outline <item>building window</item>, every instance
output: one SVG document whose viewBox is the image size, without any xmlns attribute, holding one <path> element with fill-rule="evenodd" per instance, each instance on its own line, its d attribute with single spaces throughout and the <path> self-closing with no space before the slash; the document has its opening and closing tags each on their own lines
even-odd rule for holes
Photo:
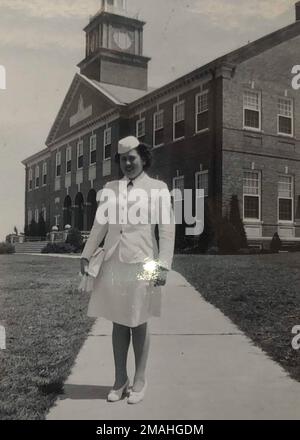
<svg viewBox="0 0 300 440">
<path fill-rule="evenodd" d="M 178 176 L 173 179 L 173 183 L 174 199 L 175 202 L 182 201 L 184 198 L 184 176 Z"/>
<path fill-rule="evenodd" d="M 278 203 L 279 221 L 289 222 L 293 222 L 293 207 L 294 203 L 293 188 L 293 177 L 284 175 L 279 177 L 278 189 Z"/>
<path fill-rule="evenodd" d="M 145 118 L 141 118 L 143 119 L 139 119 L 136 123 L 136 137 L 141 141 L 143 141 L 146 133 L 146 122 Z"/>
<path fill-rule="evenodd" d="M 109 128 L 104 131 L 104 161 L 111 159 L 112 142 L 111 129 L 112 128 Z"/>
<path fill-rule="evenodd" d="M 197 95 L 196 96 L 196 132 L 200 132 L 204 130 L 208 129 L 209 125 L 208 114 L 209 114 L 208 109 L 209 111 L 208 102 L 208 90 L 207 90 Z"/>
<path fill-rule="evenodd" d="M 56 155 L 56 177 L 60 177 L 61 175 L 61 152 L 57 152 Z"/>
<path fill-rule="evenodd" d="M 92 165 L 96 163 L 96 150 L 97 140 L 96 135 L 92 135 L 90 138 L 90 165 Z"/>
<path fill-rule="evenodd" d="M 153 145 L 155 146 L 159 146 L 163 144 L 164 138 L 164 111 L 162 110 L 160 111 L 155 113 L 153 117 Z"/>
<path fill-rule="evenodd" d="M 257 130 L 261 130 L 261 93 L 252 91 L 244 92 L 243 101 L 244 126 L 244 128 Z"/>
<path fill-rule="evenodd" d="M 67 174 L 71 172 L 72 166 L 72 147 L 70 146 L 68 146 L 66 150 L 66 172 Z"/>
<path fill-rule="evenodd" d="M 29 190 L 30 192 L 33 188 L 33 172 L 31 168 L 29 170 L 29 176 L 28 181 L 29 179 L 28 184 Z"/>
<path fill-rule="evenodd" d="M 293 101 L 290 99 L 286 99 L 280 98 L 278 101 L 278 134 L 293 136 Z"/>
<path fill-rule="evenodd" d="M 32 221 L 32 217 L 33 219 L 32 215 L 32 211 L 30 210 L 28 210 L 28 225 L 30 225 Z"/>
<path fill-rule="evenodd" d="M 185 135 L 185 105 L 184 101 L 181 101 L 181 102 L 174 104 L 173 111 L 173 122 L 174 120 L 173 129 L 173 140 L 182 139 Z"/>
<path fill-rule="evenodd" d="M 60 223 L 60 215 L 59 214 L 54 216 L 55 218 L 55 227 L 56 225 L 59 229 Z"/>
<path fill-rule="evenodd" d="M 244 219 L 255 220 L 260 220 L 260 209 L 261 187 L 261 177 L 259 172 L 250 171 L 252 172 L 244 172 L 243 183 L 243 203 L 244 207 L 243 211 L 244 215 Z"/>
<path fill-rule="evenodd" d="M 39 170 L 40 172 L 39 166 L 36 166 L 35 171 L 35 187 L 36 189 L 39 188 Z"/>
<path fill-rule="evenodd" d="M 35 222 L 38 223 L 39 223 L 39 210 L 37 209 L 35 209 Z"/>
<path fill-rule="evenodd" d="M 43 186 L 47 184 L 47 162 L 44 162 L 43 165 Z"/>
<path fill-rule="evenodd" d="M 208 170 L 205 171 L 197 172 L 195 176 L 196 184 L 195 188 L 198 189 L 203 189 L 204 191 L 204 196 L 207 197 L 208 195 L 208 176 L 209 178 Z"/>
<path fill-rule="evenodd" d="M 77 168 L 78 170 L 83 168 L 83 141 L 79 141 L 77 145 Z"/>
<path fill-rule="evenodd" d="M 42 210 L 42 215 L 45 222 L 46 222 L 47 218 L 47 211 L 46 207 L 43 207 Z"/>
</svg>

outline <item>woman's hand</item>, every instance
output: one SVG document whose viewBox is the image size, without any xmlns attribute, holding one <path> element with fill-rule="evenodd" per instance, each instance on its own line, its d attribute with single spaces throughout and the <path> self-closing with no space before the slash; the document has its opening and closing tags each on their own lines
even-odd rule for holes
<svg viewBox="0 0 300 440">
<path fill-rule="evenodd" d="M 164 286 L 166 283 L 168 271 L 169 270 L 161 266 L 160 265 L 157 269 L 157 273 L 156 278 L 154 282 L 154 285 L 155 287 L 160 286 Z"/>
<path fill-rule="evenodd" d="M 83 258 L 80 260 L 81 268 L 81 274 L 84 275 L 87 273 L 89 262 L 87 259 Z"/>
</svg>

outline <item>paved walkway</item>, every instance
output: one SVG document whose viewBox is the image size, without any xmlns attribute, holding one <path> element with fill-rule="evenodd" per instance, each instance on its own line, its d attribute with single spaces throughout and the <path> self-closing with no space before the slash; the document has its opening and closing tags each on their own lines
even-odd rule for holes
<svg viewBox="0 0 300 440">
<path fill-rule="evenodd" d="M 72 371 L 65 385 L 65 395 L 60 396 L 48 415 L 49 420 L 63 419 L 116 420 L 136 419 L 181 420 L 194 419 L 200 420 L 211 419 L 300 419 L 300 383 L 290 379 L 282 368 L 270 359 L 227 319 L 221 312 L 205 301 L 197 291 L 191 287 L 179 273 L 171 272 L 169 278 L 169 284 L 164 298 L 162 319 L 152 318 L 150 325 L 152 335 L 148 369 L 148 380 L 149 386 L 144 400 L 136 405 L 128 405 L 125 399 L 116 403 L 107 403 L 106 397 L 114 381 L 113 360 L 111 341 L 112 323 L 100 318 L 95 324 L 80 352 Z M 128 370 L 132 377 L 134 370 L 134 359 L 131 345 L 128 362 Z"/>
</svg>

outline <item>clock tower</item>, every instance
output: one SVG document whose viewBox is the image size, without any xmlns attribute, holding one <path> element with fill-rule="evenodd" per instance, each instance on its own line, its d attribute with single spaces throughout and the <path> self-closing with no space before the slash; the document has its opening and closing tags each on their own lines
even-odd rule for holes
<svg viewBox="0 0 300 440">
<path fill-rule="evenodd" d="M 143 90 L 147 90 L 148 86 L 148 63 L 151 59 L 143 56 L 143 28 L 145 23 L 127 12 L 126 0 L 102 0 L 99 12 L 91 18 L 89 23 L 84 30 L 86 34 L 86 58 L 78 64 L 81 73 L 91 79 L 104 83 Z"/>
</svg>

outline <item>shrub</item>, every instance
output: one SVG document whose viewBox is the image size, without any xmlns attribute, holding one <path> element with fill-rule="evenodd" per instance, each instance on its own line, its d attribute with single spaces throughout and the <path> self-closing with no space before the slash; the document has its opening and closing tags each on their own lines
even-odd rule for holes
<svg viewBox="0 0 300 440">
<path fill-rule="evenodd" d="M 205 200 L 204 205 L 204 228 L 203 233 L 200 235 L 199 240 L 199 244 L 198 242 L 200 252 L 205 252 L 209 250 L 214 244 L 215 237 L 213 223 L 212 218 L 213 220 L 213 211 L 211 206 L 208 201 L 209 200 Z"/>
<path fill-rule="evenodd" d="M 30 237 L 37 237 L 39 236 L 39 232 L 38 225 L 34 219 L 32 219 L 30 224 L 29 226 L 29 230 L 28 232 Z"/>
<path fill-rule="evenodd" d="M 241 218 L 240 213 L 239 203 L 237 195 L 232 195 L 232 197 L 230 203 L 230 211 L 229 220 L 232 225 L 233 225 L 237 232 L 239 240 L 239 246 L 240 250 L 242 248 L 246 249 L 248 247 L 247 238 L 245 231 L 243 222 Z"/>
<path fill-rule="evenodd" d="M 71 228 L 68 233 L 68 235 L 66 240 L 66 244 L 68 244 L 75 248 L 75 251 L 81 251 L 83 247 L 83 240 L 81 232 L 77 229 L 75 228 Z"/>
<path fill-rule="evenodd" d="M 223 218 L 219 227 L 218 234 L 217 244 L 219 248 L 222 253 L 236 253 L 240 248 L 240 237 L 235 228 L 229 221 L 227 218 Z"/>
<path fill-rule="evenodd" d="M 56 254 L 67 254 L 74 253 L 76 249 L 71 245 L 67 243 L 49 243 L 42 249 L 42 253 L 45 254 L 53 253 Z"/>
<path fill-rule="evenodd" d="M 45 238 L 46 236 L 47 231 L 46 230 L 46 224 L 42 213 L 39 214 L 38 231 L 38 236 L 42 237 L 40 238 Z"/>
<path fill-rule="evenodd" d="M 275 233 L 274 233 L 270 246 L 271 251 L 274 252 L 279 252 L 279 249 L 280 251 L 282 247 L 282 243 L 280 238 L 277 232 Z"/>
<path fill-rule="evenodd" d="M 0 242 L 0 254 L 11 254 L 15 253 L 15 247 L 11 244 L 6 242 L 2 242 L 1 244 Z"/>
</svg>

